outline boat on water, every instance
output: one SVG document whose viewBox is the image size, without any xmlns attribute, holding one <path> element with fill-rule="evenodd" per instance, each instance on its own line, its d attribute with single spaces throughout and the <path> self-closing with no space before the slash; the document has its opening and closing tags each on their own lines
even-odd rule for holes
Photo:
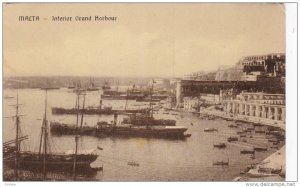
<svg viewBox="0 0 300 187">
<path fill-rule="evenodd" d="M 28 136 L 21 136 L 20 123 L 18 111 L 19 104 L 17 95 L 16 114 L 15 116 L 16 120 L 16 139 L 3 143 L 7 148 L 9 144 L 14 143 L 14 146 L 10 146 L 4 153 L 4 164 L 5 164 L 13 168 L 17 171 L 19 168 L 24 169 L 36 171 L 42 171 L 45 179 L 47 171 L 58 170 L 64 170 L 73 171 L 73 175 L 77 169 L 91 169 L 90 164 L 96 160 L 98 156 L 96 149 L 92 150 L 84 151 L 78 151 L 77 143 L 77 139 L 80 137 L 77 129 L 77 133 L 75 137 L 76 141 L 76 148 L 77 149 L 63 152 L 53 152 L 51 148 L 49 132 L 48 126 L 47 113 L 47 88 L 46 90 L 45 107 L 45 111 L 41 130 L 41 134 L 39 142 L 39 150 L 38 152 L 22 150 L 21 151 L 20 142 L 28 138 Z M 16 172 L 16 180 L 18 177 L 18 172 Z"/>
<path fill-rule="evenodd" d="M 219 161 L 213 162 L 213 165 L 218 166 L 229 166 L 229 160 L 227 161 Z"/>
<path fill-rule="evenodd" d="M 47 154 L 45 167 L 49 170 L 62 170 L 62 169 L 71 171 L 73 169 L 74 163 L 74 151 L 72 152 L 66 151 L 68 152 L 56 153 L 49 153 Z M 44 167 L 43 160 L 43 154 L 36 152 L 24 151 L 20 151 L 18 157 L 18 167 L 23 169 L 38 170 L 43 168 Z M 92 151 L 87 151 L 78 153 L 77 157 L 76 166 L 78 168 L 84 169 L 88 169 L 90 168 L 90 164 L 96 160 L 98 156 L 95 151 L 96 150 L 90 150 Z M 14 160 L 9 160 L 11 166 L 14 166 L 15 162 Z"/>
<path fill-rule="evenodd" d="M 230 136 L 232 137 L 228 137 L 227 140 L 228 142 L 237 141 L 238 141 L 238 137 Z"/>
<path fill-rule="evenodd" d="M 155 119 L 152 115 L 148 114 L 152 112 L 148 110 L 143 113 L 136 114 L 132 114 L 127 117 L 123 119 L 122 123 L 125 124 L 130 124 L 136 126 L 148 126 L 146 125 L 153 126 L 176 126 L 176 122 L 175 120 L 167 119 Z"/>
<path fill-rule="evenodd" d="M 243 149 L 241 151 L 240 149 L 240 154 L 255 154 L 255 150 Z"/>
<path fill-rule="evenodd" d="M 82 135 L 100 136 L 103 135 L 121 136 L 146 137 L 170 138 L 182 138 L 189 137 L 192 135 L 185 135 L 184 132 L 188 129 L 184 127 L 174 126 L 153 126 L 149 127 L 138 125 L 140 126 L 130 125 L 131 124 L 115 125 L 107 122 L 103 122 L 98 122 L 96 126 L 86 126 L 82 127 L 81 132 Z M 74 135 L 76 132 L 76 125 L 65 124 L 57 122 L 50 122 L 51 133 L 55 135 Z"/>
<path fill-rule="evenodd" d="M 266 147 L 254 147 L 254 149 L 253 147 L 254 151 L 267 151 L 269 149 Z"/>
<path fill-rule="evenodd" d="M 71 84 L 66 87 L 69 89 L 75 89 L 77 86 L 77 82 L 73 81 L 72 82 Z"/>
<path fill-rule="evenodd" d="M 127 165 L 137 167 L 141 166 L 140 165 L 139 163 L 134 161 L 131 161 L 127 163 Z"/>
<path fill-rule="evenodd" d="M 146 108 L 138 109 L 126 109 L 126 111 L 122 109 L 112 109 L 112 107 L 108 106 L 102 106 L 102 101 L 100 98 L 100 102 L 98 107 L 88 107 L 84 109 L 79 109 L 80 114 L 82 112 L 87 115 L 110 115 L 118 113 L 118 114 L 131 113 L 142 113 L 147 111 L 147 109 Z M 72 115 L 76 115 L 78 112 L 78 110 L 75 105 L 75 108 L 68 108 L 56 107 L 52 107 L 52 114 L 57 115 L 63 115 L 67 114 Z M 101 97 L 102 99 L 102 96 Z"/>
<path fill-rule="evenodd" d="M 219 143 L 212 145 L 217 148 L 226 148 L 226 144 L 224 143 Z"/>
<path fill-rule="evenodd" d="M 265 133 L 265 130 L 255 130 L 255 133 Z"/>
<path fill-rule="evenodd" d="M 181 126 L 176 126 L 176 120 L 158 119 L 153 118 L 153 106 L 151 101 L 149 107 L 144 113 L 131 115 L 127 118 L 125 118 L 122 122 L 117 125 L 118 114 L 115 113 L 113 121 L 110 123 L 101 121 L 97 123 L 96 126 L 90 127 L 82 127 L 82 134 L 100 136 L 102 135 L 123 136 L 152 137 L 163 138 L 184 138 L 186 137 L 184 133 L 188 128 Z M 60 123 L 56 122 L 50 124 L 51 132 L 59 134 L 73 134 L 75 131 L 74 125 L 64 125 Z M 125 107 L 124 111 L 128 111 L 125 103 Z"/>
<path fill-rule="evenodd" d="M 86 90 L 89 91 L 97 91 L 101 89 L 97 87 L 96 87 L 93 81 L 92 80 L 91 78 L 90 81 L 89 85 Z"/>
<path fill-rule="evenodd" d="M 113 135 L 126 136 L 147 137 L 169 138 L 184 138 L 186 137 L 184 133 L 187 129 L 186 127 L 180 126 L 174 126 L 158 125 L 154 126 L 148 125 L 134 125 L 130 124 L 116 125 L 116 122 L 113 122 L 113 124 L 111 124 L 103 122 L 98 122 L 96 128 L 96 134 L 101 135 L 99 134 Z"/>
<path fill-rule="evenodd" d="M 206 128 L 205 127 L 204 132 L 211 132 L 218 131 L 218 129 L 214 128 Z"/>
</svg>

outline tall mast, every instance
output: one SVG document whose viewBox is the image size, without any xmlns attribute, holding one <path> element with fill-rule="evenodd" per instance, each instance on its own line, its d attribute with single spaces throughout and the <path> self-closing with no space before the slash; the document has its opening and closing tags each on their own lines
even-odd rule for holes
<svg viewBox="0 0 300 187">
<path fill-rule="evenodd" d="M 129 89 L 128 87 L 126 92 L 126 96 L 125 107 L 124 112 L 125 114 L 127 109 L 128 95 Z"/>
<path fill-rule="evenodd" d="M 18 94 L 17 92 L 17 97 L 16 112 L 16 141 L 15 139 L 16 143 L 15 141 L 16 148 L 15 157 L 15 179 L 17 182 L 18 178 L 18 156 L 20 148 L 19 147 L 19 140 L 18 142 L 19 138 L 19 116 L 18 112 L 19 108 L 18 98 Z"/>
<path fill-rule="evenodd" d="M 43 163 L 43 169 L 44 179 L 46 179 L 46 164 L 47 148 L 47 139 L 48 135 L 47 128 L 47 87 L 46 90 L 45 105 L 45 109 L 44 120 L 43 120 L 44 122 L 43 127 L 44 125 L 43 129 L 44 133 L 44 148 Z"/>
<path fill-rule="evenodd" d="M 76 99 L 77 105 L 76 121 L 76 128 L 75 143 L 75 152 L 74 156 L 73 171 L 73 178 L 75 181 L 76 177 L 75 173 L 76 169 L 76 161 L 77 157 L 78 143 L 78 132 L 79 132 L 78 128 L 79 108 L 79 100 L 80 94 L 81 93 L 77 92 L 77 101 Z"/>
<path fill-rule="evenodd" d="M 85 106 L 85 95 L 86 95 L 84 92 L 83 97 L 83 104 L 81 116 L 81 122 L 78 135 L 80 136 L 81 132 L 81 130 L 83 123 L 84 110 Z"/>
<path fill-rule="evenodd" d="M 79 116 L 79 95 L 81 94 L 77 93 L 76 107 L 77 106 L 77 115 L 76 115 L 76 128 L 77 128 L 77 131 L 78 131 L 78 121 L 79 119 L 78 119 L 78 116 Z M 78 133 L 78 132 L 77 133 Z"/>
<path fill-rule="evenodd" d="M 73 168 L 73 179 L 75 182 L 76 178 L 76 162 L 77 158 L 78 146 L 78 140 L 80 136 L 80 130 L 82 126 L 83 122 L 84 109 L 85 103 L 85 94 L 83 94 L 84 98 L 83 99 L 83 105 L 82 110 L 81 123 L 79 128 L 78 129 L 78 124 L 79 108 L 79 92 L 78 95 L 78 99 L 77 97 L 78 101 L 77 114 L 77 122 L 76 126 L 77 132 L 75 138 L 75 144 L 76 142 L 75 149 L 74 159 Z"/>
<path fill-rule="evenodd" d="M 151 88 L 150 93 L 150 101 L 149 105 L 150 111 L 150 116 L 152 119 L 153 115 L 152 104 L 152 94 L 154 85 L 154 81 L 153 79 Z"/>
</svg>

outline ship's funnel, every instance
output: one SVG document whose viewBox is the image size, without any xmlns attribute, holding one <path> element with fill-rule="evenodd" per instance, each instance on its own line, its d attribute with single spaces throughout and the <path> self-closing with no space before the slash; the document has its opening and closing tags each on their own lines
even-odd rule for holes
<svg viewBox="0 0 300 187">
<path fill-rule="evenodd" d="M 114 115 L 114 119 L 113 126 L 115 127 L 117 123 L 117 120 L 118 114 L 115 113 Z"/>
<path fill-rule="evenodd" d="M 99 108 L 100 111 L 102 108 L 102 99 L 100 99 Z"/>
</svg>

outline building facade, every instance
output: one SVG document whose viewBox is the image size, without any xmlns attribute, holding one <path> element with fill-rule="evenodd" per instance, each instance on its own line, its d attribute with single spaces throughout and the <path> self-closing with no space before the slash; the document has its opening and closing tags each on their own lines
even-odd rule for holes
<svg viewBox="0 0 300 187">
<path fill-rule="evenodd" d="M 184 97 L 183 100 L 183 108 L 185 111 L 192 112 L 199 112 L 200 103 L 199 98 L 195 97 Z"/>
<path fill-rule="evenodd" d="M 285 95 L 283 94 L 268 94 L 260 92 L 261 93 L 242 92 L 234 99 L 223 100 L 222 105 L 223 103 L 224 109 L 225 111 L 229 113 L 260 118 L 268 119 L 277 121 L 281 121 L 285 122 L 286 114 L 285 99 Z"/>
</svg>

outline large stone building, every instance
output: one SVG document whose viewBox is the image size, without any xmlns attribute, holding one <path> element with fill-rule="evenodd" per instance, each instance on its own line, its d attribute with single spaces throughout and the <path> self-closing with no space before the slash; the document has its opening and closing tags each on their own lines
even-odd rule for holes
<svg viewBox="0 0 300 187">
<path fill-rule="evenodd" d="M 220 91 L 223 90 L 234 89 L 237 95 L 243 91 L 252 92 L 261 92 L 273 94 L 285 94 L 285 54 L 279 53 L 277 54 L 271 54 L 251 56 L 243 57 L 235 66 L 239 68 L 231 68 L 227 71 L 224 69 L 220 72 L 216 74 L 216 80 L 200 80 L 196 78 L 190 79 L 185 79 L 178 81 L 177 85 L 176 94 L 176 100 L 177 104 L 183 103 L 183 97 L 198 97 L 201 93 L 212 94 L 220 94 Z M 234 73 L 234 75 L 229 75 L 230 73 Z"/>
<path fill-rule="evenodd" d="M 285 122 L 285 109 L 286 111 L 285 102 L 285 95 L 283 94 L 276 94 L 256 93 L 242 92 L 234 99 L 224 99 L 222 102 L 225 111 L 232 114 L 239 115 L 250 116 L 259 118 Z"/>
</svg>

